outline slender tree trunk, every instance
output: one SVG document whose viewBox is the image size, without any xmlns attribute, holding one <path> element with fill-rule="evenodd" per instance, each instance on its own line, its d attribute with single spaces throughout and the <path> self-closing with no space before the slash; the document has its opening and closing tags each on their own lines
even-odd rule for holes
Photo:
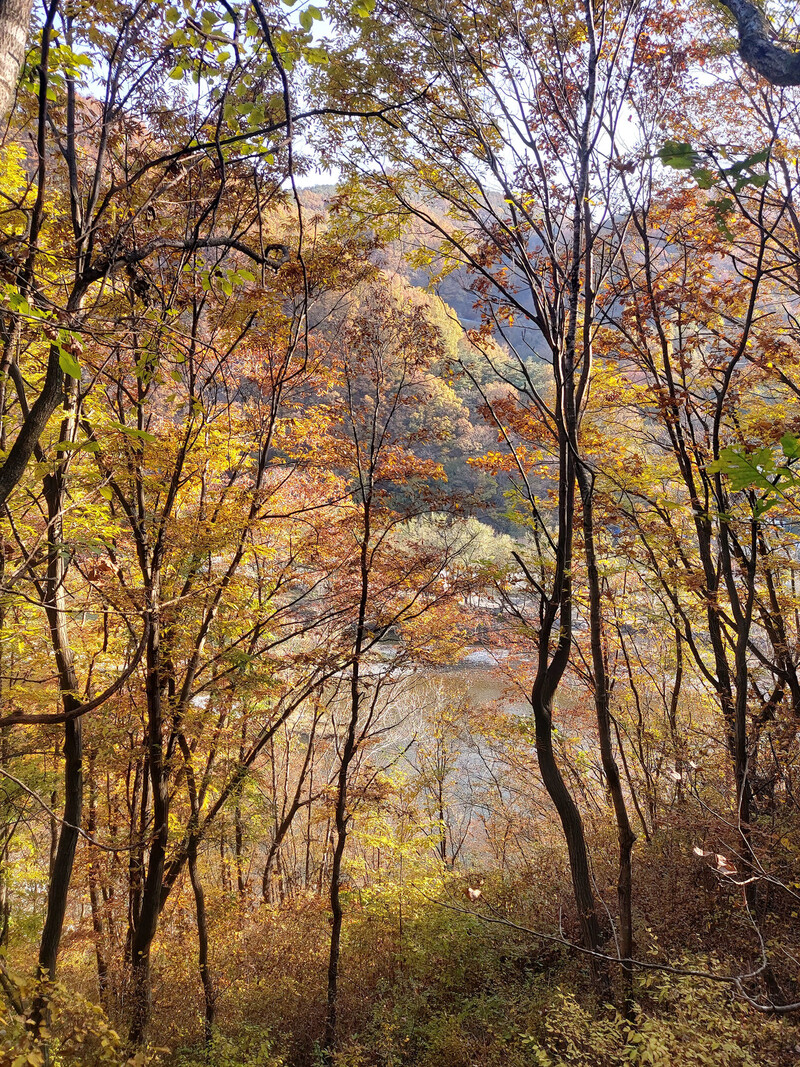
<svg viewBox="0 0 800 1067">
<path fill-rule="evenodd" d="M 569 658 L 572 636 L 572 593 L 573 531 L 575 490 L 574 449 L 562 429 L 559 441 L 559 531 L 555 562 L 557 571 L 551 597 L 543 606 L 543 621 L 538 634 L 537 647 L 538 665 L 530 699 L 534 718 L 537 761 L 544 786 L 558 813 L 567 845 L 573 889 L 584 947 L 593 952 L 599 952 L 601 941 L 590 874 L 584 829 L 580 813 L 567 787 L 555 757 L 552 735 L 552 715 L 553 701 Z M 574 415 L 568 414 L 573 410 L 571 361 L 567 361 L 563 394 L 568 402 L 557 413 L 560 419 L 565 406 L 567 410 L 567 425 L 574 425 Z M 557 616 L 560 622 L 559 637 L 555 652 L 551 653 L 550 642 Z M 590 969 L 596 981 L 603 973 L 594 956 L 590 956 Z"/>
<path fill-rule="evenodd" d="M 91 854 L 88 865 L 88 880 L 98 980 L 100 1002 L 104 1010 L 108 1011 L 108 967 L 104 949 L 104 933 L 102 917 L 102 898 L 97 866 L 97 853 Z M 87 828 L 90 835 L 94 836 L 97 831 L 95 761 L 93 752 L 89 754 L 89 809 Z"/>
<path fill-rule="evenodd" d="M 147 651 L 148 760 L 152 798 L 153 828 L 145 881 L 141 897 L 141 903 L 132 940 L 132 1015 L 129 1036 L 130 1046 L 138 1046 L 143 1042 L 150 1014 L 151 1000 L 150 956 L 152 943 L 157 927 L 168 838 L 169 796 L 162 738 L 163 721 L 158 578 L 154 578 L 151 587 L 149 611 L 150 615 Z"/>
<path fill-rule="evenodd" d="M 144 856 L 147 822 L 147 815 L 149 808 L 149 776 L 147 756 L 136 762 L 130 812 L 128 880 L 128 923 L 124 954 L 124 962 L 126 969 L 132 967 L 133 953 L 133 940 L 141 905 L 141 897 L 144 878 L 143 874 L 145 861 Z"/>
<path fill-rule="evenodd" d="M 245 781 L 243 777 L 241 784 L 237 790 L 235 796 L 234 820 L 235 836 L 235 860 L 237 879 L 237 887 L 240 899 L 244 900 L 246 889 L 243 862 L 243 824 L 241 802 Z M 239 754 L 240 765 L 244 762 L 245 752 L 246 730 L 247 722 L 245 718 L 242 725 L 242 733 Z"/>
<path fill-rule="evenodd" d="M 360 573 L 361 583 L 353 661 L 350 682 L 350 716 L 339 770 L 334 820 L 336 839 L 333 855 L 330 882 L 330 900 L 332 919 L 327 984 L 327 1004 L 323 1048 L 329 1061 L 336 1042 L 338 1006 L 338 982 L 343 916 L 340 889 L 342 863 L 347 839 L 350 816 L 348 810 L 348 776 L 357 748 L 357 731 L 361 698 L 360 662 L 363 648 L 369 588 L 369 556 L 371 496 L 367 491 L 363 503 L 363 516 L 364 522 L 360 555 Z"/>
<path fill-rule="evenodd" d="M 536 701 L 533 706 L 535 729 L 537 759 L 543 783 L 558 813 L 567 844 L 573 890 L 585 948 L 597 952 L 600 947 L 600 934 L 591 882 L 585 838 L 581 816 L 565 783 L 555 758 L 552 739 L 552 712 L 550 706 Z M 596 961 L 592 958 L 591 965 L 594 974 L 598 971 Z"/>
<path fill-rule="evenodd" d="M 55 865 L 56 855 L 59 837 L 59 822 L 56 813 L 56 809 L 58 802 L 58 791 L 54 789 L 50 795 L 50 806 L 51 812 L 49 821 L 50 837 L 48 865 L 48 884 L 52 878 Z M 60 746 L 56 745 L 54 756 L 54 764 L 57 768 L 58 763 L 59 751 Z"/>
<path fill-rule="evenodd" d="M 241 805 L 238 797 L 234 812 L 234 825 L 235 835 L 234 839 L 235 861 L 237 880 L 237 888 L 240 900 L 244 899 L 246 888 L 244 876 L 243 857 L 243 833 Z"/>
<path fill-rule="evenodd" d="M 618 767 L 613 752 L 609 691 L 603 635 L 603 621 L 601 607 L 601 587 L 596 555 L 593 510 L 593 477 L 582 462 L 578 464 L 577 473 L 582 503 L 584 541 L 590 609 L 590 641 L 591 645 L 595 703 L 602 766 L 615 814 L 619 847 L 618 883 L 617 889 L 620 929 L 619 945 L 623 972 L 625 1006 L 629 1010 L 632 981 L 632 968 L 630 962 L 632 955 L 632 851 L 636 838 L 632 830 L 626 806 Z"/>
<path fill-rule="evenodd" d="M 204 1034 L 207 1047 L 211 1044 L 216 1012 L 216 995 L 209 960 L 209 937 L 204 893 L 197 867 L 197 849 L 196 836 L 191 836 L 189 844 L 188 866 L 195 902 L 199 952 L 198 967 L 204 994 Z"/>
<path fill-rule="evenodd" d="M 82 813 L 83 785 L 82 750 L 82 726 L 80 718 L 66 722 L 64 745 L 65 769 L 65 798 L 63 819 L 48 889 L 46 917 L 41 938 L 37 969 L 39 981 L 51 981 L 55 978 L 56 964 L 66 910 L 69 890 Z M 32 1026 L 37 1035 L 44 1019 L 47 997 L 43 990 L 36 998 L 32 1012 Z"/>
<path fill-rule="evenodd" d="M 586 83 L 582 91 L 583 116 L 579 125 L 579 167 L 574 189 L 572 233 L 565 311 L 567 326 L 562 349 L 553 347 L 553 364 L 558 398 L 556 414 L 559 451 L 558 538 L 553 596 L 547 608 L 549 622 L 539 633 L 539 667 L 532 695 L 538 762 L 545 786 L 559 814 L 567 844 L 574 893 L 585 947 L 593 952 L 599 951 L 601 939 L 591 884 L 583 822 L 555 761 L 552 740 L 552 703 L 570 656 L 572 627 L 572 577 L 579 418 L 591 364 L 591 346 L 588 340 L 593 314 L 591 283 L 591 222 L 587 200 L 589 183 L 598 54 L 595 37 L 595 13 L 590 0 L 584 0 L 583 7 L 588 49 Z M 560 634 L 555 654 L 548 656 L 556 605 L 560 614 Z M 580 319 L 583 323 L 583 362 L 579 371 L 575 370 Z M 605 973 L 594 957 L 590 957 L 592 973 L 605 984 Z"/>
<path fill-rule="evenodd" d="M 447 833 L 445 817 L 443 780 L 440 775 L 437 780 L 437 810 L 439 825 L 439 848 L 440 856 L 443 866 L 447 866 Z"/>
<path fill-rule="evenodd" d="M 220 856 L 220 861 L 221 881 L 223 892 L 227 893 L 231 893 L 231 883 L 227 858 L 226 841 L 224 830 L 221 831 L 219 848 Z"/>
<path fill-rule="evenodd" d="M 352 717 L 341 761 L 338 783 L 335 817 L 336 842 L 333 854 L 330 878 L 330 902 L 332 919 L 327 980 L 327 1008 L 324 1039 L 324 1049 L 329 1053 L 334 1049 L 337 1034 L 338 996 L 338 981 L 343 913 L 341 902 L 340 883 L 343 857 L 347 841 L 349 817 L 347 810 L 347 778 L 355 749 L 355 730 L 357 719 L 357 708 L 354 721 Z"/>
<path fill-rule="evenodd" d="M 675 632 L 675 647 L 676 657 L 675 674 L 668 709 L 668 717 L 671 739 L 675 758 L 676 772 L 681 776 L 677 784 L 676 796 L 679 805 L 683 805 L 685 801 L 683 781 L 683 777 L 686 771 L 686 762 L 683 749 L 678 730 L 678 709 L 683 678 L 683 642 L 680 632 L 676 627 Z"/>
<path fill-rule="evenodd" d="M 37 974 L 39 981 L 53 981 L 66 911 L 75 853 L 81 825 L 83 797 L 83 769 L 82 722 L 80 716 L 66 721 L 64 729 L 64 810 L 49 882 L 46 913 L 38 957 Z M 66 565 L 63 541 L 63 520 L 64 466 L 45 477 L 43 485 L 48 511 L 48 557 L 45 608 L 57 670 L 63 710 L 69 715 L 78 705 L 78 684 L 67 625 L 67 605 L 65 585 Z M 32 1028 L 35 1035 L 39 1033 L 46 1009 L 46 994 L 42 988 L 35 999 L 32 1011 Z M 71 415 L 68 410 L 62 425 L 61 440 L 68 440 Z"/>
<path fill-rule="evenodd" d="M 271 899 L 270 887 L 273 863 L 277 861 L 281 845 L 302 803 L 301 797 L 306 776 L 311 774 L 313 759 L 314 736 L 317 720 L 315 716 L 306 752 L 304 763 L 301 769 L 296 789 L 290 804 L 276 828 L 265 864 L 262 880 L 262 898 L 265 903 L 270 903 Z M 310 838 L 307 838 L 305 863 L 306 867 L 305 881 L 308 882 L 308 874 Z M 309 793 L 308 804 L 310 818 L 311 804 L 311 796 Z"/>
<path fill-rule="evenodd" d="M 310 884 L 311 868 L 312 820 L 311 822 L 312 810 L 313 776 L 314 767 L 313 764 L 313 748 L 312 755 L 309 771 L 308 808 L 306 823 L 305 859 L 304 872 L 304 889 L 308 889 Z"/>
<path fill-rule="evenodd" d="M 2 852 L 0 852 L 0 949 L 7 949 L 9 941 L 10 909 L 10 899 L 5 872 L 8 866 L 10 837 L 3 842 Z"/>
<path fill-rule="evenodd" d="M 192 761 L 192 751 L 184 735 L 180 731 L 176 737 L 185 761 L 184 766 L 191 810 L 191 819 L 187 847 L 187 862 L 195 903 L 198 938 L 198 968 L 204 995 L 204 1034 L 207 1048 L 211 1046 L 216 1013 L 216 993 L 210 966 L 208 925 L 204 891 L 197 866 L 200 817 L 200 802 Z"/>
</svg>

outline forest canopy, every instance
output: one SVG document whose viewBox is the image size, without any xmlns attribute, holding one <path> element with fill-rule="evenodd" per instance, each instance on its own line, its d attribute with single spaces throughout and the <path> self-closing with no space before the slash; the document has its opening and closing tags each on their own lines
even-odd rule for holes
<svg viewBox="0 0 800 1067">
<path fill-rule="evenodd" d="M 672 0 L 349 0 L 345 2 L 0 0 L 0 1062 L 15 1067 L 434 1067 L 795 1065 L 800 1041 L 800 43 L 796 4 Z"/>
</svg>

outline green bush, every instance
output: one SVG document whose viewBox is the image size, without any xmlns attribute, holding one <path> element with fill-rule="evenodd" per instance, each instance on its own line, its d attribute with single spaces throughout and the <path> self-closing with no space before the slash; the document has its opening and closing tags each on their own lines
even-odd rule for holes
<svg viewBox="0 0 800 1067">
<path fill-rule="evenodd" d="M 174 1061 L 175 1067 L 285 1067 L 286 1063 L 285 1058 L 274 1051 L 273 1043 L 268 1032 L 261 1027 L 250 1025 L 245 1025 L 240 1028 L 235 1036 L 226 1036 L 216 1030 L 210 1044 L 206 1047 L 184 1050 L 178 1053 Z"/>
</svg>

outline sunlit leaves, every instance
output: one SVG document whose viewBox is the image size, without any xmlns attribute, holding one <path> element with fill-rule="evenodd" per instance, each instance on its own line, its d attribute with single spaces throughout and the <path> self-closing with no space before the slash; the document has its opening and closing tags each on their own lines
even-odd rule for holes
<svg viewBox="0 0 800 1067">
<path fill-rule="evenodd" d="M 711 199 L 709 204 L 717 229 L 731 242 L 734 238 L 729 225 L 736 208 L 736 196 L 749 187 L 755 189 L 763 188 L 769 180 L 768 170 L 760 170 L 762 166 L 768 163 L 770 151 L 766 149 L 753 153 L 726 166 L 721 163 L 713 152 L 697 150 L 690 143 L 667 140 L 656 154 L 664 166 L 681 171 L 687 171 L 701 190 L 716 190 L 721 194 Z"/>
<path fill-rule="evenodd" d="M 81 374 L 80 365 L 74 354 L 74 348 L 68 347 L 66 343 L 60 339 L 55 342 L 59 351 L 59 363 L 62 370 L 66 374 L 76 379 L 80 379 Z"/>
<path fill-rule="evenodd" d="M 356 0 L 351 9 L 352 13 L 359 18 L 366 19 L 371 15 L 375 8 L 376 4 L 376 0 Z"/>
<path fill-rule="evenodd" d="M 721 450 L 719 459 L 709 466 L 710 471 L 722 473 L 727 477 L 733 490 L 740 491 L 757 489 L 763 491 L 754 502 L 755 516 L 759 518 L 783 500 L 798 506 L 793 494 L 800 486 L 800 473 L 793 463 L 800 457 L 800 440 L 795 434 L 785 433 L 781 439 L 782 458 L 777 457 L 771 447 L 765 446 L 753 452 L 748 452 L 730 447 Z"/>
</svg>

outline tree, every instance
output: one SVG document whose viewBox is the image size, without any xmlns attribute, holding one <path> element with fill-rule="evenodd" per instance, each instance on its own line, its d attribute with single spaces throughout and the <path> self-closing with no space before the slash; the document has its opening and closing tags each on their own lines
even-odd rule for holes
<svg viewBox="0 0 800 1067">
<path fill-rule="evenodd" d="M 612 796 L 620 848 L 619 900 L 625 956 L 631 953 L 630 855 L 633 839 L 613 750 L 594 544 L 593 498 L 596 477 L 580 431 L 593 376 L 593 347 L 601 316 L 598 302 L 621 238 L 611 223 L 624 187 L 625 170 L 616 138 L 625 107 L 642 106 L 639 72 L 649 72 L 649 112 L 668 113 L 688 63 L 680 13 L 656 25 L 653 15 L 625 3 L 601 10 L 588 2 L 576 18 L 557 8 L 499 18 L 496 9 L 473 3 L 468 10 L 395 5 L 392 25 L 369 25 L 382 52 L 360 39 L 368 58 L 362 83 L 369 100 L 389 93 L 387 63 L 403 70 L 403 88 L 431 80 L 423 105 L 404 107 L 391 134 L 376 144 L 355 130 L 342 156 L 354 171 L 360 171 L 362 210 L 369 219 L 412 217 L 422 221 L 431 233 L 430 260 L 443 273 L 458 263 L 469 267 L 485 327 L 471 338 L 508 395 L 497 403 L 483 390 L 485 410 L 507 459 L 487 455 L 484 469 L 513 471 L 532 526 L 535 548 L 529 563 L 518 557 L 532 589 L 537 617 L 531 626 L 539 668 L 531 688 L 540 772 L 561 819 L 569 851 L 576 900 L 586 947 L 598 949 L 600 938 L 581 816 L 558 766 L 552 742 L 554 701 L 571 656 L 573 632 L 573 585 L 580 551 L 585 553 L 591 600 L 594 694 L 605 776 Z M 552 470 L 553 500 L 544 499 L 530 469 L 542 458 Z M 513 356 L 509 365 L 490 351 L 483 338 L 495 330 Z M 533 367 L 544 352 L 552 372 L 545 392 Z M 540 62 L 531 47 L 535 39 L 548 59 Z M 575 522 L 582 522 L 583 542 L 576 547 Z M 436 203 L 445 203 L 447 215 L 438 214 Z"/>
<path fill-rule="evenodd" d="M 441 337 L 419 308 L 402 309 L 392 294 L 375 289 L 334 342 L 330 406 L 342 412 L 330 428 L 327 462 L 341 472 L 351 498 L 342 509 L 338 544 L 353 544 L 335 570 L 329 596 L 344 609 L 347 670 L 342 735 L 339 739 L 334 808 L 334 837 L 329 889 L 332 920 L 327 979 L 327 1005 L 323 1048 L 331 1055 L 337 1039 L 338 992 L 343 914 L 341 888 L 343 858 L 359 797 L 353 777 L 357 761 L 392 699 L 390 683 L 399 668 L 421 653 L 414 638 L 414 627 L 454 593 L 442 579 L 448 563 L 448 553 L 424 551 L 418 543 L 405 549 L 393 534 L 401 522 L 440 506 L 430 482 L 443 476 L 438 464 L 415 456 L 403 431 L 403 409 L 413 409 L 425 396 L 427 379 L 442 356 Z M 399 655 L 384 666 L 374 658 L 376 644 L 394 632 L 401 640 Z M 413 487 L 417 491 L 407 497 L 415 502 L 397 512 L 396 490 Z M 428 439 L 431 434 L 421 429 L 418 437 Z"/>
<path fill-rule="evenodd" d="M 4 121 L 12 105 L 19 75 L 25 55 L 32 4 L 32 0 L 0 0 L 0 121 Z"/>
<path fill-rule="evenodd" d="M 760 7 L 748 0 L 720 0 L 731 13 L 736 21 L 739 40 L 739 52 L 743 60 L 752 67 L 762 77 L 775 86 L 791 86 L 800 84 L 800 53 L 786 49 L 775 43 L 780 37 Z"/>
<path fill-rule="evenodd" d="M 132 292 L 147 300 L 154 263 L 172 253 L 235 248 L 259 271 L 277 269 L 291 257 L 288 244 L 253 227 L 252 217 L 242 229 L 232 218 L 224 229 L 217 225 L 215 196 L 222 198 L 231 173 L 248 160 L 259 160 L 261 188 L 294 173 L 298 162 L 293 150 L 294 123 L 300 121 L 284 68 L 295 59 L 315 63 L 326 58 L 306 28 L 270 27 L 259 4 L 259 22 L 244 19 L 245 11 L 225 3 L 205 7 L 201 23 L 181 7 L 148 1 L 131 7 L 111 0 L 91 18 L 56 1 L 46 7 L 35 68 L 39 85 L 23 82 L 5 143 L 19 143 L 31 135 L 35 142 L 35 174 L 3 208 L 11 223 L 4 247 L 5 308 L 0 316 L 0 376 L 14 375 L 19 343 L 32 356 L 37 373 L 35 387 L 28 388 L 14 427 L 7 421 L 8 448 L 0 467 L 0 507 L 19 481 L 49 420 L 63 399 L 66 378 L 80 375 L 79 348 L 103 312 L 103 292 L 111 278 L 126 277 Z M 200 172 L 210 193 L 190 225 L 179 230 L 170 226 L 172 196 L 195 186 Z M 21 17 L 22 6 L 14 3 L 1 10 Z M 246 52 L 239 47 L 240 38 L 248 41 Z"/>
</svg>

